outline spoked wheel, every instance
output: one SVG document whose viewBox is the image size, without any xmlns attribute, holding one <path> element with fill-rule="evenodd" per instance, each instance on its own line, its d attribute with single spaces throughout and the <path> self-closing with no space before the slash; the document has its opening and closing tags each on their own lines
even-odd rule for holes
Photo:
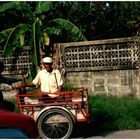
<svg viewBox="0 0 140 140">
<path fill-rule="evenodd" d="M 51 109 L 49 110 L 48 110 L 42 113 L 39 117 L 37 123 L 38 128 L 40 135 L 44 140 L 44 138 L 53 139 L 59 139 L 63 138 L 61 139 L 67 138 L 65 139 L 69 138 L 73 130 L 73 121 L 70 115 L 71 114 L 69 114 L 65 111 L 61 109 Z"/>
</svg>

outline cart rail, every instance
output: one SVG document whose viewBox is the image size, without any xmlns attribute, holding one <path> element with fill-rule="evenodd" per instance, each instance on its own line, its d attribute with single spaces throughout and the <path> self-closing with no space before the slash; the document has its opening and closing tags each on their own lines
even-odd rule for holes
<svg viewBox="0 0 140 140">
<path fill-rule="evenodd" d="M 72 90 L 74 91 L 60 92 L 59 93 L 59 97 L 53 99 L 45 95 L 49 94 L 45 92 L 28 93 L 24 94 L 19 92 L 16 96 L 17 105 L 21 114 L 25 114 L 30 116 L 34 118 L 35 119 L 38 113 L 43 109 L 47 107 L 54 106 L 61 106 L 65 108 L 72 113 L 75 118 L 77 122 L 89 122 L 89 108 L 88 95 L 88 91 L 87 89 L 82 87 L 83 88 L 79 88 Z M 21 89 L 24 88 L 22 87 L 18 88 Z M 25 86 L 24 89 L 25 91 Z"/>
</svg>

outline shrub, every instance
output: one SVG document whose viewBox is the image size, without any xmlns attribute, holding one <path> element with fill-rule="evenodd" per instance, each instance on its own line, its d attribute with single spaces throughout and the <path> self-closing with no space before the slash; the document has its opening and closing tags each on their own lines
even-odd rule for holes
<svg viewBox="0 0 140 140">
<path fill-rule="evenodd" d="M 93 120 L 93 124 L 96 130 L 114 130 L 133 129 L 139 129 L 140 127 L 140 100 L 138 99 L 122 97 L 111 96 L 101 95 L 94 95 L 96 96 L 91 96 L 89 97 L 90 101 L 90 111 L 91 117 Z"/>
<path fill-rule="evenodd" d="M 74 89 L 74 85 L 71 83 L 64 83 L 62 87 L 62 91 L 72 91 Z"/>
</svg>

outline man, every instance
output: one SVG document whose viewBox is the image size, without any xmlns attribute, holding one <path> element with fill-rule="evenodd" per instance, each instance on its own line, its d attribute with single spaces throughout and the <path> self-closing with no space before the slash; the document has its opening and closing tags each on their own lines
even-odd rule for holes
<svg viewBox="0 0 140 140">
<path fill-rule="evenodd" d="M 59 70 L 54 70 L 52 66 L 52 58 L 48 57 L 46 57 L 42 59 L 42 61 L 44 68 L 38 72 L 38 73 L 35 78 L 32 82 L 31 84 L 27 84 L 27 86 L 31 86 L 33 85 L 40 86 L 41 92 L 45 92 L 43 93 L 45 94 L 49 97 L 53 99 L 54 98 L 58 97 L 60 94 L 60 93 L 62 86 L 63 82 L 62 77 Z"/>
<path fill-rule="evenodd" d="M 23 79 L 18 79 L 7 77 L 2 76 L 2 72 L 4 71 L 4 64 L 1 60 L 0 63 L 0 86 L 2 83 L 12 85 L 12 83 L 14 83 L 22 80 Z M 12 103 L 8 101 L 4 100 L 3 96 L 2 91 L 3 90 L 1 86 L 0 87 L 0 109 L 6 109 L 12 111 L 14 111 L 15 107 L 16 106 Z"/>
</svg>

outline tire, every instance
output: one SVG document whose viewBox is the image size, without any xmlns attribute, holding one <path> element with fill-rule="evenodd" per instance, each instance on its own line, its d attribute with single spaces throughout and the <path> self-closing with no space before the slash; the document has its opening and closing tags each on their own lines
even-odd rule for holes
<svg viewBox="0 0 140 140">
<path fill-rule="evenodd" d="M 37 123 L 37 125 L 41 138 L 46 139 L 65 139 L 69 138 L 72 133 L 74 126 L 73 120 L 72 119 L 70 115 L 70 114 L 65 111 L 61 109 L 51 109 L 44 111 L 39 117 Z"/>
</svg>

